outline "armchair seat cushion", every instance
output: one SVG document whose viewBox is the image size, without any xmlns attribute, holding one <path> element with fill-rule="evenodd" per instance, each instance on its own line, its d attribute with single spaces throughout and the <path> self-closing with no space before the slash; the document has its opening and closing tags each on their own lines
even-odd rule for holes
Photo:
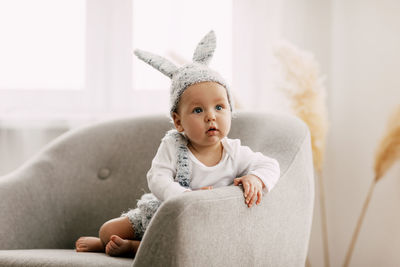
<svg viewBox="0 0 400 267">
<path fill-rule="evenodd" d="M 0 258 L 1 266 L 24 266 L 28 267 L 57 266 L 62 267 L 66 266 L 85 267 L 107 267 L 111 266 L 120 267 L 127 267 L 132 266 L 133 259 L 127 258 L 119 258 L 111 257 L 103 253 L 78 253 L 74 250 L 70 249 L 31 249 L 29 250 L 0 250 Z"/>
</svg>

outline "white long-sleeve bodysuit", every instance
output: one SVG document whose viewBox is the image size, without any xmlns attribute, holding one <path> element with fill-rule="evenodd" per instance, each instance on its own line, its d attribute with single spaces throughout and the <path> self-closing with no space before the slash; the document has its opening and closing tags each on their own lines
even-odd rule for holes
<svg viewBox="0 0 400 267">
<path fill-rule="evenodd" d="M 190 176 L 190 188 L 194 190 L 207 186 L 212 186 L 215 188 L 232 184 L 234 179 L 248 174 L 252 174 L 260 178 L 265 185 L 264 192 L 268 192 L 274 187 L 278 180 L 280 175 L 280 170 L 278 162 L 274 159 L 268 157 L 259 152 L 253 152 L 248 146 L 242 146 L 239 139 L 234 139 L 222 138 L 223 152 L 221 160 L 217 165 L 211 167 L 207 167 L 196 158 L 189 150 Z M 151 168 L 147 174 L 147 178 L 149 189 L 159 200 L 164 201 L 169 198 L 180 194 L 189 189 L 182 186 L 173 180 L 176 174 L 177 164 L 176 160 L 177 148 L 174 140 L 170 138 L 168 139 L 163 139 L 153 160 Z"/>
</svg>

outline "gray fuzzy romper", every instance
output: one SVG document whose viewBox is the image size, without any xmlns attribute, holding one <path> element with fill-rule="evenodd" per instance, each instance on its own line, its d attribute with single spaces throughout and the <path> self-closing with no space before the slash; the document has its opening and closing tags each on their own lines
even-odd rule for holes
<svg viewBox="0 0 400 267">
<path fill-rule="evenodd" d="M 134 240 L 141 240 L 152 218 L 160 206 L 161 202 L 158 198 L 151 193 L 147 193 L 142 195 L 140 199 L 137 203 L 137 207 L 126 212 L 121 215 L 123 217 L 128 217 L 131 223 L 134 230 Z M 176 176 L 174 180 L 184 187 L 189 188 L 190 182 L 189 160 L 188 155 L 187 141 L 186 137 L 182 134 L 175 130 L 172 130 L 167 133 L 163 139 L 170 138 L 174 139 L 177 147 L 177 171 Z"/>
</svg>

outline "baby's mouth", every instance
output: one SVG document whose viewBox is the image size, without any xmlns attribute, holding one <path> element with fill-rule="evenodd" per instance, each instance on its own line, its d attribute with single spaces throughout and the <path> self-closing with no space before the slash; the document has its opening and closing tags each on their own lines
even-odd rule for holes
<svg viewBox="0 0 400 267">
<path fill-rule="evenodd" d="M 218 129 L 216 127 L 212 126 L 207 130 L 207 133 L 213 133 L 218 131 Z"/>
</svg>

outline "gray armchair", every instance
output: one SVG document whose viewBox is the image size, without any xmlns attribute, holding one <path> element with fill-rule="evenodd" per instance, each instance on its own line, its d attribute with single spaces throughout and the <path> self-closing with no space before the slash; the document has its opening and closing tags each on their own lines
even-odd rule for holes
<svg viewBox="0 0 400 267">
<path fill-rule="evenodd" d="M 228 186 L 206 191 L 202 190 L 180 195 L 164 202 L 155 215 L 144 236 L 135 258 L 114 258 L 101 253 L 75 253 L 74 244 L 77 238 L 84 235 L 97 236 L 99 227 L 106 221 L 120 215 L 122 211 L 135 206 L 137 201 L 144 192 L 148 192 L 146 174 L 162 137 L 173 126 L 165 116 L 155 116 L 123 119 L 100 123 L 68 132 L 55 140 L 29 161 L 15 171 L 0 178 L 0 266 L 209 266 L 304 266 L 310 234 L 314 199 L 314 182 L 309 130 L 300 120 L 289 116 L 252 113 L 239 113 L 233 120 L 230 138 L 240 138 L 243 144 L 278 160 L 281 168 L 281 177 L 275 188 L 264 197 L 260 205 L 249 208 L 245 205 L 242 186 Z"/>
</svg>

